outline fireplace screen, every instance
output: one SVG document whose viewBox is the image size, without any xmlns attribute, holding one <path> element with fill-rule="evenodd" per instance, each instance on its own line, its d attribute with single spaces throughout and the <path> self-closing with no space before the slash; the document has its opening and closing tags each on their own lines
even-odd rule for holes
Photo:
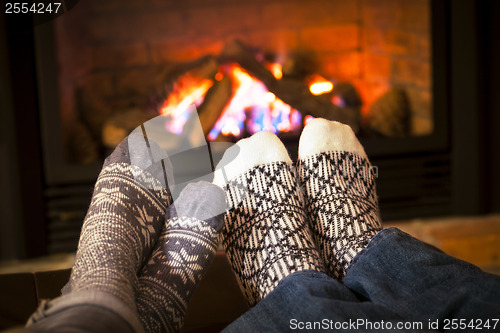
<svg viewBox="0 0 500 333">
<path fill-rule="evenodd" d="M 360 138 L 384 137 L 399 138 L 430 135 L 433 131 L 430 32 L 430 6 L 428 0 L 346 1 L 335 0 L 242 2 L 221 0 L 172 2 L 166 1 L 113 0 L 107 1 L 87 0 L 81 2 L 70 11 L 52 22 L 53 43 L 57 73 L 59 110 L 61 115 L 64 157 L 67 163 L 90 164 L 98 162 L 123 138 L 141 123 L 160 115 L 165 117 L 167 131 L 179 133 L 190 117 L 191 105 L 195 105 L 207 140 L 232 142 L 262 130 L 274 131 L 285 141 L 296 141 L 304 125 L 316 116 L 336 120 L 350 124 Z"/>
</svg>

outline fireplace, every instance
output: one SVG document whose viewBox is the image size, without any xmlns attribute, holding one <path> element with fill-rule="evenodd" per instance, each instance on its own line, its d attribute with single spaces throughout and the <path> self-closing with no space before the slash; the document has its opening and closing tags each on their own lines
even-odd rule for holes
<svg viewBox="0 0 500 333">
<path fill-rule="evenodd" d="M 239 116 L 223 118 L 237 92 L 218 92 L 226 97 L 206 133 L 208 141 L 233 141 L 256 130 L 272 128 L 282 138 L 295 160 L 301 127 L 317 109 L 304 112 L 304 98 L 311 98 L 312 104 L 330 103 L 327 108 L 346 113 L 357 121 L 353 125 L 379 173 L 379 194 L 384 219 L 390 219 L 450 213 L 450 155 L 443 151 L 447 144 L 446 109 L 436 105 L 433 94 L 443 88 L 431 70 L 442 56 L 435 38 L 439 38 L 439 19 L 431 19 L 440 6 L 429 1 L 328 1 L 286 2 L 274 0 L 261 5 L 221 1 L 175 3 L 154 1 L 145 6 L 139 1 L 85 1 L 50 24 L 40 25 L 36 31 L 38 64 L 41 82 L 42 133 L 44 142 L 48 244 L 49 253 L 73 249 L 90 196 L 90 185 L 95 179 L 103 159 L 120 139 L 141 123 L 161 114 L 179 86 L 186 85 L 186 76 L 191 77 L 192 90 L 203 89 L 203 80 L 211 81 L 198 98 L 205 98 L 209 88 L 224 81 L 223 77 L 230 77 L 233 89 L 238 75 L 256 79 L 268 89 L 269 95 L 283 103 L 288 111 L 288 130 L 281 131 L 271 122 L 243 126 L 223 127 Z M 296 104 L 287 97 L 297 95 L 297 85 L 311 86 L 314 81 L 332 84 L 333 91 L 317 97 L 309 93 Z M 280 84 L 289 79 L 284 96 L 273 90 L 261 69 L 267 69 Z M 246 107 L 241 111 L 246 118 L 258 107 Z M 173 98 L 172 107 L 184 101 Z M 248 65 L 248 57 L 253 57 L 252 64 Z"/>
<path fill-rule="evenodd" d="M 103 3 L 86 0 L 48 26 L 39 27 L 39 44 L 48 59 L 57 70 L 54 90 L 46 93 L 59 96 L 55 106 L 60 110 L 64 159 L 71 164 L 92 164 L 100 161 L 106 152 L 102 138 L 107 136 L 105 123 L 138 123 L 157 114 L 162 101 L 155 101 L 163 90 L 168 90 L 178 74 L 204 56 L 213 55 L 219 59 L 236 39 L 256 50 L 255 55 L 281 67 L 283 76 L 295 78 L 292 84 L 319 76 L 334 84 L 347 82 L 354 87 L 363 102 L 353 106 L 353 112 L 361 113 L 360 124 L 371 118 L 371 125 L 386 136 L 406 137 L 432 135 L 435 127 L 433 101 L 431 18 L 431 2 L 427 0 L 411 1 L 317 1 L 299 2 L 267 1 L 261 5 L 222 1 L 175 3 L 158 1 L 145 5 L 138 1 Z M 404 98 L 380 98 L 395 89 L 404 92 Z M 55 177 L 61 177 L 61 173 L 55 172 Z"/>
<path fill-rule="evenodd" d="M 460 212 L 460 200 L 452 191 L 459 186 L 454 177 L 468 167 L 456 162 L 466 155 L 451 148 L 456 141 L 451 126 L 461 114 L 450 115 L 450 94 L 457 94 L 449 82 L 452 68 L 465 64 L 457 60 L 450 62 L 449 53 L 455 50 L 448 40 L 461 32 L 450 32 L 455 17 L 451 3 L 444 1 L 367 1 L 313 1 L 305 2 L 276 0 L 249 4 L 244 2 L 222 0 L 174 2 L 149 1 L 146 8 L 142 1 L 105 1 L 84 1 L 56 20 L 36 26 L 34 34 L 43 160 L 43 190 L 45 213 L 42 230 L 46 235 L 46 252 L 54 253 L 74 250 L 83 218 L 90 200 L 91 187 L 97 176 L 103 159 L 112 147 L 114 141 L 139 123 L 159 115 L 164 104 L 184 75 L 210 67 L 208 58 L 215 57 L 218 65 L 210 77 L 212 85 L 220 83 L 216 76 L 233 63 L 220 60 L 228 46 L 239 40 L 263 67 L 277 80 L 276 65 L 287 78 L 308 86 L 313 75 L 332 84 L 334 90 L 321 97 L 336 108 L 346 108 L 344 94 L 334 89 L 348 85 L 354 88 L 363 105 L 350 105 L 359 116 L 358 134 L 372 162 L 378 169 L 378 191 L 384 220 L 433 216 Z M 286 104 L 300 113 L 299 132 L 278 133 L 285 143 L 293 159 L 297 158 L 297 138 L 308 115 L 299 108 Z M 403 92 L 405 109 L 394 108 L 394 99 L 385 98 L 395 90 Z M 404 130 L 386 131 L 384 119 L 397 120 Z M 207 140 L 237 140 L 236 132 L 227 131 L 231 135 L 212 137 Z"/>
</svg>

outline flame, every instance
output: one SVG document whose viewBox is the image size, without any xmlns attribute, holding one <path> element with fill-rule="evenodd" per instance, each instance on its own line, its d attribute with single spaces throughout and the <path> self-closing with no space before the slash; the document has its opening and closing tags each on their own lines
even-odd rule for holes
<svg viewBox="0 0 500 333">
<path fill-rule="evenodd" d="M 322 77 L 318 75 L 314 75 L 312 79 L 309 80 L 309 89 L 312 95 L 321 95 L 332 91 L 334 86 L 332 82 L 327 80 Z"/>
<path fill-rule="evenodd" d="M 196 78 L 189 74 L 187 74 L 180 77 L 174 85 L 173 90 L 160 108 L 160 114 L 166 116 L 167 120 L 165 123 L 166 130 L 177 134 L 181 133 L 184 126 L 190 115 L 187 111 L 192 104 L 199 105 L 203 100 L 204 95 L 213 84 L 212 80 L 201 78 Z"/>
<path fill-rule="evenodd" d="M 246 129 L 251 134 L 261 131 L 282 132 L 288 132 L 300 128 L 302 120 L 300 112 L 292 108 L 278 98 L 272 93 L 268 91 L 264 84 L 251 76 L 237 65 L 233 65 L 227 70 L 232 79 L 234 84 L 233 91 L 235 91 L 234 95 L 230 102 L 225 108 L 221 116 L 208 136 L 209 139 L 215 140 L 220 133 L 237 137 Z"/>
<path fill-rule="evenodd" d="M 308 124 L 308 123 L 314 119 L 314 117 L 310 115 L 306 115 L 304 118 L 304 126 Z"/>
<path fill-rule="evenodd" d="M 193 104 L 197 106 L 202 103 L 205 95 L 215 81 L 221 80 L 225 75 L 229 75 L 233 83 L 233 96 L 222 112 L 214 127 L 208 135 L 208 139 L 214 140 L 220 135 L 239 137 L 243 135 L 253 134 L 259 131 L 284 132 L 299 130 L 302 126 L 302 117 L 300 113 L 268 91 L 264 84 L 251 76 L 238 65 L 234 64 L 223 68 L 215 75 L 214 80 L 195 77 L 189 74 L 184 75 L 174 84 L 172 92 L 161 106 L 160 113 L 166 117 L 165 126 L 166 130 L 178 134 L 182 133 L 183 128 L 192 113 L 188 110 L 194 110 L 189 106 Z M 277 79 L 281 78 L 281 64 L 270 64 L 270 69 Z"/>
<path fill-rule="evenodd" d="M 224 76 L 225 75 L 221 72 L 218 72 L 215 76 L 215 80 L 218 81 L 222 80 L 222 79 Z"/>
<path fill-rule="evenodd" d="M 275 78 L 279 80 L 281 79 L 283 75 L 282 70 L 282 65 L 278 63 L 272 63 L 267 66 L 268 68 L 272 73 Z"/>
</svg>

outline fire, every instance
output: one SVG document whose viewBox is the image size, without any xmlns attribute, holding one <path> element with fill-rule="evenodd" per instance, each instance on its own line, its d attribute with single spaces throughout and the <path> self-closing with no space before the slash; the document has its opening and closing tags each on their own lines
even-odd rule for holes
<svg viewBox="0 0 500 333">
<path fill-rule="evenodd" d="M 314 119 L 314 117 L 310 115 L 306 115 L 304 119 L 304 126 L 308 124 L 308 123 Z"/>
<path fill-rule="evenodd" d="M 282 70 L 282 65 L 278 63 L 273 63 L 269 65 L 268 64 L 268 68 L 272 73 L 275 78 L 279 80 L 281 79 L 283 75 Z"/>
<path fill-rule="evenodd" d="M 215 75 L 214 79 L 218 81 L 227 74 L 233 82 L 233 96 L 222 112 L 214 127 L 208 135 L 208 139 L 215 140 L 219 135 L 239 137 L 243 135 L 253 134 L 259 131 L 284 132 L 299 130 L 302 126 L 302 117 L 300 113 L 278 98 L 271 92 L 269 92 L 264 84 L 250 75 L 238 65 L 234 64 L 222 68 L 220 72 Z M 200 78 L 187 74 L 179 78 L 174 87 L 173 91 L 164 102 L 159 112 L 166 117 L 165 127 L 168 131 L 178 134 L 182 133 L 183 127 L 191 115 L 189 106 L 193 104 L 197 106 L 202 103 L 205 95 L 210 88 L 214 84 L 213 80 Z M 270 64 L 269 68 L 277 79 L 282 78 L 281 64 Z"/>
<path fill-rule="evenodd" d="M 237 137 L 245 130 L 252 134 L 259 131 L 286 132 L 298 129 L 301 125 L 301 116 L 299 112 L 283 102 L 272 93 L 268 91 L 264 84 L 251 76 L 237 65 L 232 65 L 227 70 L 227 74 L 231 76 L 234 85 L 233 90 L 235 92 L 231 100 L 224 110 L 208 137 L 211 140 L 215 140 L 220 133 Z"/>
<path fill-rule="evenodd" d="M 332 91 L 334 86 L 332 82 L 327 80 L 322 77 L 318 75 L 314 75 L 309 81 L 309 88 L 310 92 L 314 95 L 321 95 Z"/>
<path fill-rule="evenodd" d="M 176 134 L 180 134 L 184 126 L 190 115 L 187 111 L 192 104 L 199 105 L 203 100 L 204 95 L 213 84 L 212 80 L 200 78 L 196 78 L 189 74 L 187 74 L 180 77 L 173 87 L 173 90 L 163 104 L 160 110 L 160 113 L 168 118 L 165 124 L 166 130 Z"/>
</svg>

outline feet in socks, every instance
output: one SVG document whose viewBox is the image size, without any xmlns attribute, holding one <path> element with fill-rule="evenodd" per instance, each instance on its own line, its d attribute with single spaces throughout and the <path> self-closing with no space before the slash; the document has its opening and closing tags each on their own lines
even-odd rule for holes
<svg viewBox="0 0 500 333">
<path fill-rule="evenodd" d="M 69 282 L 63 290 L 63 294 L 88 291 L 93 292 L 103 292 L 115 296 L 133 311 L 135 310 L 135 286 L 137 273 L 149 257 L 162 228 L 166 210 L 171 200 L 168 190 L 163 159 L 156 163 L 150 160 L 149 156 L 162 156 L 162 150 L 141 135 L 134 134 L 125 139 L 106 160 L 96 183 L 91 203 L 84 221 L 74 265 Z M 141 161 L 139 166 L 132 160 Z"/>
<path fill-rule="evenodd" d="M 196 287 L 214 256 L 216 252 L 219 236 L 223 223 L 223 218 L 220 212 L 224 211 L 225 203 L 224 193 L 218 186 L 205 182 L 199 182 L 187 185 L 174 203 L 168 208 L 163 231 L 148 263 L 142 270 L 138 278 L 137 305 L 140 320 L 146 332 L 178 332 L 181 328 L 188 303 Z"/>
<path fill-rule="evenodd" d="M 303 197 L 297 186 L 295 170 L 284 146 L 274 134 L 267 132 L 259 132 L 251 137 L 237 142 L 239 153 L 233 161 L 226 161 L 226 155 L 234 159 L 230 148 L 216 169 L 214 182 L 225 190 L 227 203 L 229 208 L 224 217 L 224 227 L 222 233 L 222 242 L 237 277 L 250 305 L 254 305 L 274 289 L 283 278 L 297 271 L 309 269 L 323 271 L 322 264 L 312 239 L 303 208 Z"/>
<path fill-rule="evenodd" d="M 304 129 L 300 139 L 299 148 L 299 175 L 301 187 L 305 194 L 306 206 L 312 231 L 321 257 L 324 261 L 329 275 L 342 282 L 346 270 L 357 253 L 367 246 L 369 242 L 377 232 L 381 230 L 381 225 L 375 187 L 375 178 L 372 168 L 362 147 L 350 127 L 337 122 L 320 119 L 314 119 Z"/>
</svg>

